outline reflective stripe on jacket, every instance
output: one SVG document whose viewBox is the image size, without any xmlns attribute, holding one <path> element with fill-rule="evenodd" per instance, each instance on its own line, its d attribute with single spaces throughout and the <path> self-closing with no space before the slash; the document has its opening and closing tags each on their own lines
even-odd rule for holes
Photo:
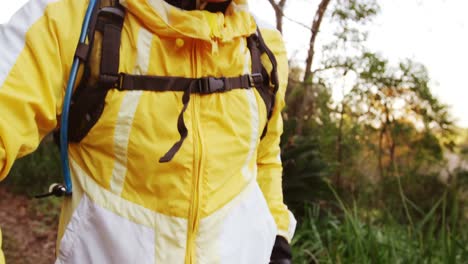
<svg viewBox="0 0 468 264">
<path fill-rule="evenodd" d="M 182 107 L 182 92 L 118 91 L 113 89 L 107 94 L 104 112 L 97 123 L 80 143 L 69 146 L 74 195 L 64 200 L 59 229 L 57 263 L 267 263 L 277 234 L 291 240 L 295 227 L 295 220 L 282 201 L 282 171 L 279 143 L 282 130 L 281 110 L 283 106 L 288 72 L 286 51 L 279 32 L 272 28 L 264 28 L 259 25 L 266 43 L 276 56 L 280 83 L 273 115 L 269 122 L 267 136 L 259 140 L 267 120 L 264 102 L 255 89 L 237 89 L 224 93 L 203 95 L 193 94 L 184 116 L 189 135 L 171 163 L 157 162 L 180 137 L 177 128 L 177 119 Z M 88 0 L 30 0 L 0 31 L 0 178 L 5 177 L 15 159 L 33 151 L 44 136 L 57 127 L 65 88 Z M 255 32 L 256 24 L 248 10 L 247 0 L 234 0 L 225 14 L 202 11 L 182 11 L 161 0 L 119 0 L 127 9 L 121 44 L 120 72 L 139 74 L 198 78 L 208 76 L 237 76 L 251 72 L 251 59 L 245 38 Z"/>
</svg>

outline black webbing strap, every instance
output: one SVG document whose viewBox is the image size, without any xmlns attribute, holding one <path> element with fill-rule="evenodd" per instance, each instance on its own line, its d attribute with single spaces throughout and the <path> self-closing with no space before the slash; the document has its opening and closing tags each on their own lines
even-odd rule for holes
<svg viewBox="0 0 468 264">
<path fill-rule="evenodd" d="M 259 29 L 257 28 L 258 39 L 259 43 L 259 47 L 261 51 L 266 53 L 272 65 L 272 69 L 269 76 L 270 76 L 270 80 L 274 87 L 273 94 L 272 109 L 273 109 L 275 101 L 274 99 L 279 88 L 278 70 L 277 68 L 278 64 L 276 58 L 271 50 L 269 49 L 264 40 Z M 270 112 L 270 118 L 271 116 L 272 112 L 271 114 Z"/>
<path fill-rule="evenodd" d="M 263 77 L 263 81 L 260 85 L 256 86 L 256 88 L 263 100 L 265 104 L 267 116 L 267 122 L 262 132 L 261 139 L 265 136 L 267 131 L 268 123 L 272 115 L 275 96 L 270 90 L 270 78 L 261 61 L 261 56 L 264 50 L 261 46 L 262 41 L 260 41 L 261 35 L 259 35 L 259 30 L 257 30 L 257 33 L 252 35 L 247 38 L 247 44 L 251 54 L 252 72 L 259 74 Z"/>
<path fill-rule="evenodd" d="M 219 78 L 207 77 L 199 79 L 164 77 L 123 75 L 119 84 L 122 89 L 126 90 L 131 89 L 158 91 L 184 91 L 183 100 L 183 108 L 178 118 L 178 129 L 180 136 L 180 140 L 174 144 L 172 148 L 160 159 L 160 162 L 169 162 L 181 147 L 188 134 L 183 115 L 187 109 L 191 93 L 195 93 L 208 94 L 218 92 L 224 92 L 236 87 L 241 88 L 255 87 L 258 91 L 266 105 L 267 113 L 267 122 L 261 136 L 262 139 L 267 133 L 268 123 L 272 116 L 276 94 L 278 90 L 277 61 L 270 49 L 266 45 L 258 28 L 256 33 L 248 37 L 247 42 L 248 47 L 251 53 L 252 65 L 252 75 L 244 75 L 239 77 L 229 78 Z M 266 53 L 272 65 L 272 70 L 269 76 L 261 61 L 261 53 Z M 270 92 L 270 80 L 274 87 Z"/>
<path fill-rule="evenodd" d="M 98 12 L 101 19 L 107 19 L 103 26 L 102 50 L 99 80 L 99 87 L 108 88 L 114 87 L 119 80 L 120 47 L 121 41 L 121 35 L 125 13 L 118 7 L 104 7 Z M 106 18 L 106 16 L 112 18 L 110 19 Z M 98 26 L 103 23 L 98 23 Z"/>
<path fill-rule="evenodd" d="M 180 149 L 188 134 L 188 130 L 184 121 L 184 114 L 190 101 L 190 96 L 192 93 L 207 94 L 227 92 L 234 89 L 247 89 L 261 85 L 263 81 L 262 76 L 258 74 L 248 75 L 244 75 L 236 77 L 228 77 L 218 78 L 212 77 L 194 78 L 155 76 L 121 74 L 119 81 L 114 88 L 120 90 L 124 90 L 128 91 L 135 90 L 153 91 L 157 92 L 172 91 L 183 91 L 184 93 L 182 98 L 183 108 L 178 117 L 177 127 L 181 139 L 175 143 L 171 148 L 158 162 L 164 163 L 171 161 L 175 155 Z"/>
<path fill-rule="evenodd" d="M 159 161 L 161 163 L 165 163 L 171 161 L 175 155 L 180 149 L 183 143 L 187 137 L 188 135 L 188 130 L 185 124 L 184 118 L 184 114 L 188 106 L 190 100 L 190 96 L 194 87 L 196 83 L 197 82 L 192 82 L 186 90 L 185 90 L 182 98 L 183 108 L 178 117 L 177 127 L 180 136 L 180 140 L 175 143 L 170 149 Z"/>
<path fill-rule="evenodd" d="M 193 78 L 157 76 L 133 75 L 129 74 L 120 74 L 120 80 L 115 88 L 119 90 L 137 90 L 163 92 L 164 91 L 185 91 L 189 88 L 192 89 L 190 93 L 207 94 L 226 92 L 235 89 L 247 89 L 260 84 L 263 80 L 261 75 L 244 75 L 236 77 L 225 77 L 219 78 L 213 77 Z"/>
<path fill-rule="evenodd" d="M 98 7 L 100 4 L 100 0 L 97 0 L 97 4 L 92 12 L 91 19 L 87 33 L 88 39 L 87 43 L 83 43 L 79 42 L 75 51 L 75 57 L 79 58 L 82 62 L 87 62 L 93 42 L 94 38 L 94 32 L 97 20 L 99 8 Z"/>
<path fill-rule="evenodd" d="M 120 79 L 115 88 L 119 90 L 139 90 L 160 92 L 169 91 L 183 91 L 184 93 L 182 98 L 183 108 L 178 117 L 177 126 L 180 138 L 158 162 L 164 163 L 171 161 L 175 155 L 180 149 L 188 134 L 188 130 L 185 124 L 184 115 L 190 101 L 190 96 L 192 93 L 207 94 L 227 92 L 234 89 L 248 89 L 259 85 L 263 82 L 262 75 L 244 75 L 236 77 L 228 77 L 218 78 L 212 77 L 194 78 L 155 76 L 134 75 L 126 74 L 121 74 Z"/>
<path fill-rule="evenodd" d="M 87 118 L 86 117 L 85 113 L 76 107 L 74 107 L 76 100 L 77 96 L 83 88 L 89 79 L 90 73 L 90 66 L 88 62 L 89 57 L 91 53 L 91 48 L 94 42 L 95 28 L 98 16 L 99 6 L 101 2 L 100 0 L 96 0 L 96 4 L 93 10 L 91 15 L 91 19 L 87 31 L 87 42 L 83 43 L 79 42 L 75 51 L 75 57 L 79 59 L 84 66 L 84 70 L 83 74 L 80 79 L 78 85 L 73 93 L 72 102 L 70 109 L 69 120 L 70 120 L 68 130 L 69 142 L 76 142 L 77 140 L 82 138 L 80 132 L 86 131 L 79 125 L 84 125 L 79 123 L 80 118 L 76 118 L 78 116 Z M 54 139 L 57 145 L 59 145 L 60 139 L 60 130 L 58 129 L 53 132 Z"/>
<path fill-rule="evenodd" d="M 78 86 L 73 95 L 70 109 L 69 142 L 80 142 L 99 119 L 103 111 L 105 102 L 105 98 L 108 91 L 118 79 L 118 73 L 120 41 L 121 32 L 125 15 L 124 9 L 115 1 L 108 1 L 102 0 L 98 2 L 100 7 L 95 8 L 88 32 L 88 46 L 79 45 L 74 55 L 86 62 L 85 72 Z M 91 48 L 94 44 L 94 39 L 97 31 L 102 33 L 102 49 L 99 80 L 98 85 L 94 84 L 90 85 L 89 80 L 91 73 L 91 68 L 96 66 L 90 64 L 88 60 L 91 53 Z M 112 75 L 116 75 L 113 79 Z"/>
<path fill-rule="evenodd" d="M 96 26 L 98 19 L 98 14 L 100 9 L 97 7 L 101 5 L 101 0 L 97 0 L 96 2 L 97 2 L 92 14 L 91 20 L 87 34 L 88 34 L 88 43 L 90 47 L 92 47 L 94 43 L 95 33 Z"/>
</svg>

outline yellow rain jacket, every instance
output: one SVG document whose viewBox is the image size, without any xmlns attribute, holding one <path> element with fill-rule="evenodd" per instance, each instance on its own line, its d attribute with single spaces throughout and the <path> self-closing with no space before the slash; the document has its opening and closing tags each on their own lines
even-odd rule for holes
<svg viewBox="0 0 468 264">
<path fill-rule="evenodd" d="M 288 72 L 286 51 L 279 32 L 259 24 L 265 41 L 277 58 L 280 84 L 273 115 L 269 122 L 267 135 L 260 140 L 267 118 L 265 104 L 256 89 L 238 89 L 223 93 L 203 95 L 193 93 L 184 117 L 189 133 L 180 150 L 169 163 L 158 163 L 159 158 L 179 139 L 177 119 L 182 107 L 182 92 L 120 91 L 112 90 L 107 94 L 104 111 L 98 122 L 79 144 L 70 144 L 69 151 L 73 184 L 73 196 L 65 198 L 59 225 L 57 263 L 237 263 L 256 264 L 267 263 L 277 234 L 290 241 L 295 228 L 295 220 L 282 201 L 282 171 L 279 143 L 283 125 L 280 112 L 283 107 Z M 58 126 L 57 120 L 62 108 L 62 101 L 88 0 L 30 0 L 0 31 L 0 179 L 5 177 L 16 159 L 34 151 L 43 137 Z M 249 11 L 246 0 L 233 0 L 225 14 L 198 10 L 186 11 L 172 7 L 162 0 L 119 0 L 127 10 L 122 33 L 119 71 L 124 73 L 198 78 L 206 76 L 237 76 L 251 72 L 251 58 L 245 38 L 255 32 L 257 24 Z"/>
</svg>

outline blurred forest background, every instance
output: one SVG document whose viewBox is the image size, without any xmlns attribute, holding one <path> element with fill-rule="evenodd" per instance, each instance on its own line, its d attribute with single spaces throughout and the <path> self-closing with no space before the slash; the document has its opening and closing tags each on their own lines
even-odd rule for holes
<svg viewBox="0 0 468 264">
<path fill-rule="evenodd" d="M 366 28 L 381 11 L 377 0 L 321 0 L 311 14 L 315 17 L 310 25 L 300 24 L 310 30 L 310 42 L 302 62 L 290 61 L 290 74 L 284 113 L 284 133 L 282 139 L 282 156 L 284 164 L 284 193 L 286 202 L 299 221 L 293 245 L 295 263 L 468 263 L 468 229 L 466 225 L 468 218 L 468 130 L 456 126 L 447 106 L 431 93 L 430 78 L 426 67 L 416 61 L 406 60 L 393 64 L 386 58 L 364 46 L 367 35 Z M 4 185 L 18 193 L 28 195 L 42 193 L 50 182 L 60 181 L 59 162 L 55 145 L 47 139 L 35 154 L 25 157 L 17 163 Z M 28 214 L 45 220 L 54 229 L 59 202 L 49 200 L 28 204 Z M 268 0 L 275 11 L 278 30 L 282 31 L 284 19 L 295 21 L 285 13 L 285 6 L 294 4 L 294 0 Z M 325 20 L 333 24 L 333 39 L 318 47 L 322 24 Z M 344 79 L 351 89 L 344 89 L 342 98 L 339 102 L 332 98 L 332 90 L 343 84 Z M 7 258 L 13 243 L 11 234 L 6 234 Z M 318 60 L 315 55 L 318 51 L 321 55 Z"/>
</svg>

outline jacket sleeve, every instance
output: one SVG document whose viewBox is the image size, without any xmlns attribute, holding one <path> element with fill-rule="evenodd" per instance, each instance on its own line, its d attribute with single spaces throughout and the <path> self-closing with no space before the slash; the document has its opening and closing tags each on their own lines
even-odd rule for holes
<svg viewBox="0 0 468 264">
<path fill-rule="evenodd" d="M 81 27 L 82 20 L 87 6 L 87 0 L 31 0 L 17 12 L 8 23 L 0 26 L 0 180 L 6 177 L 15 159 L 30 153 L 36 149 L 42 138 L 57 126 L 57 117 L 60 113 L 63 95 L 71 66 Z"/>
<path fill-rule="evenodd" d="M 273 115 L 269 121 L 268 126 L 267 133 L 260 143 L 258 151 L 257 163 L 258 167 L 258 176 L 257 180 L 268 204 L 270 210 L 276 222 L 278 230 L 278 235 L 284 237 L 289 243 L 293 236 L 296 224 L 296 220 L 283 201 L 282 180 L 282 165 L 280 153 L 280 138 L 283 131 L 283 123 L 281 111 L 285 105 L 285 94 L 288 77 L 288 64 L 286 50 L 279 31 L 266 29 L 261 32 L 267 45 L 274 54 L 278 64 L 279 89 L 276 98 Z M 263 64 L 268 68 L 268 63 Z"/>
</svg>

